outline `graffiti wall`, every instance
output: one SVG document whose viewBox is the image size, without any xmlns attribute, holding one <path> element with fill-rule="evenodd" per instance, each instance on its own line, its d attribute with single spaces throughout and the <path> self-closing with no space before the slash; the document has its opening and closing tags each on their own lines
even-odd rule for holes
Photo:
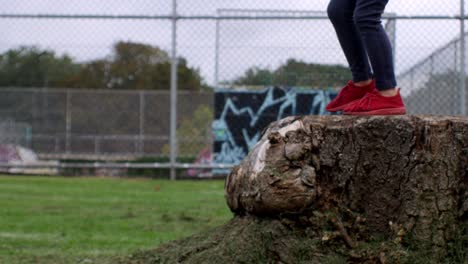
<svg viewBox="0 0 468 264">
<path fill-rule="evenodd" d="M 337 95 L 335 92 L 329 91 L 294 88 L 288 88 L 270 87 L 262 90 L 234 90 L 230 89 L 222 90 L 217 90 L 215 94 L 215 120 L 213 123 L 213 130 L 215 137 L 213 156 L 215 163 L 222 164 L 238 164 L 246 155 L 259 139 L 264 128 L 268 126 L 271 122 L 293 115 L 325 115 L 329 114 L 325 109 L 326 104 Z"/>
</svg>

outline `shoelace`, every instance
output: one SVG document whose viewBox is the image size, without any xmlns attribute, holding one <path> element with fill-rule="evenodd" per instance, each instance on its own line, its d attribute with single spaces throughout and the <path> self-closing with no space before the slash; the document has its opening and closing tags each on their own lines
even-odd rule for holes
<svg viewBox="0 0 468 264">
<path fill-rule="evenodd" d="M 378 95 L 374 93 L 367 93 L 358 103 L 357 105 L 358 109 L 366 110 L 370 109 L 370 107 L 372 100 L 378 97 Z"/>
</svg>

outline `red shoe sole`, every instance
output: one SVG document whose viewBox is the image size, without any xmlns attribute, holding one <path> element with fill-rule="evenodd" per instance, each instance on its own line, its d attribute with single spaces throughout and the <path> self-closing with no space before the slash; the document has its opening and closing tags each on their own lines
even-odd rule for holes
<svg viewBox="0 0 468 264">
<path fill-rule="evenodd" d="M 336 108 L 325 109 L 329 112 L 334 112 L 343 111 L 344 109 L 345 108 L 356 101 L 360 100 L 361 99 L 357 99 L 341 106 L 335 107 Z"/>
<path fill-rule="evenodd" d="M 396 108 L 382 109 L 364 112 L 344 112 L 344 115 L 359 115 L 363 116 L 376 115 L 404 115 L 406 114 L 406 110 L 405 107 L 399 107 L 401 108 Z"/>
</svg>

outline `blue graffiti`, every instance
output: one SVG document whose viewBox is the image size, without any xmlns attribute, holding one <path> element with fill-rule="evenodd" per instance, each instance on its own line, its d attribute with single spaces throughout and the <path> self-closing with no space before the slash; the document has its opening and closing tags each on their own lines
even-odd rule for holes
<svg viewBox="0 0 468 264">
<path fill-rule="evenodd" d="M 249 150 L 253 148 L 260 138 L 263 130 L 269 123 L 293 115 L 325 115 L 329 114 L 325 109 L 326 104 L 337 94 L 331 91 L 303 89 L 297 88 L 286 88 L 270 87 L 264 89 L 255 91 L 249 90 L 231 90 L 229 89 L 217 90 L 215 94 L 215 120 L 212 127 L 215 139 L 214 150 L 214 162 L 220 164 L 237 164 L 245 157 Z"/>
</svg>

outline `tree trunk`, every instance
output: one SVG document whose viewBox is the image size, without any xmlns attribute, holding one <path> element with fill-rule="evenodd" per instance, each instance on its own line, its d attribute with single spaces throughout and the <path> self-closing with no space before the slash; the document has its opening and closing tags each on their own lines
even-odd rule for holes
<svg viewBox="0 0 468 264">
<path fill-rule="evenodd" d="M 468 263 L 468 191 L 468 118 L 416 116 L 383 117 L 309 116 L 287 118 L 272 124 L 267 128 L 260 141 L 242 163 L 233 170 L 226 180 L 226 198 L 229 206 L 235 214 L 234 219 L 225 225 L 209 232 L 167 244 L 155 250 L 136 253 L 129 258 L 124 259 L 123 263 L 405 263 Z"/>
<path fill-rule="evenodd" d="M 467 221 L 468 205 L 466 190 L 468 162 L 468 119 L 451 117 L 357 117 L 335 116 L 321 117 L 309 116 L 288 118 L 270 125 L 259 142 L 240 166 L 236 167 L 226 180 L 226 197 L 231 210 L 237 215 L 274 216 L 313 216 L 315 212 L 331 212 L 336 226 L 349 246 L 353 246 L 353 240 L 347 232 L 344 221 L 365 220 L 365 226 L 369 234 L 399 234 L 444 250 L 453 239 L 462 222 Z"/>
</svg>

